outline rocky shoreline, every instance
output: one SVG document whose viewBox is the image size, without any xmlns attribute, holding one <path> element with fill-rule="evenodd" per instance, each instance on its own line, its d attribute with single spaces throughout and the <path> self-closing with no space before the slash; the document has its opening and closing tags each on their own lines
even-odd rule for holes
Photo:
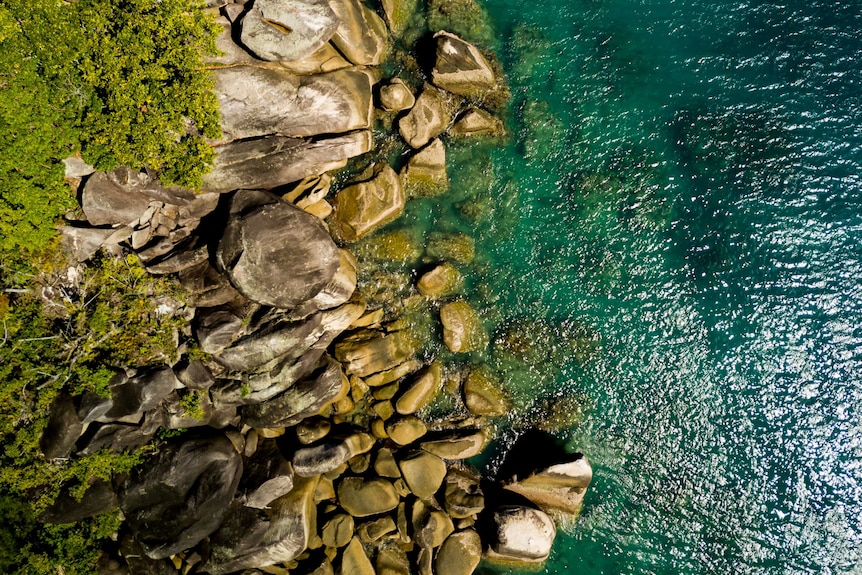
<svg viewBox="0 0 862 575">
<path fill-rule="evenodd" d="M 122 168 L 97 174 L 77 159 L 67 161 L 67 178 L 80 188 L 81 210 L 63 229 L 64 244 L 80 266 L 100 252 L 139 259 L 152 275 L 176 274 L 187 293 L 187 302 L 153 302 L 165 313 L 187 318 L 186 336 L 196 343 L 157 367 L 116 370 L 110 397 L 61 395 L 54 404 L 40 444 L 47 459 L 140 448 L 163 430 L 185 430 L 133 473 L 90 485 L 79 502 L 68 489 L 44 515 L 46 522 L 67 523 L 120 507 L 125 520 L 116 548 L 102 557 L 101 574 L 302 573 L 468 575 L 482 560 L 525 566 L 547 559 L 556 533 L 555 518 L 577 515 L 592 474 L 587 458 L 557 449 L 551 437 L 529 432 L 511 453 L 499 481 L 481 477 L 464 460 L 480 454 L 494 435 L 494 419 L 509 409 L 505 389 L 478 365 L 456 370 L 422 348 L 425 336 L 402 313 L 414 303 L 434 311 L 445 348 L 454 355 L 483 350 L 489 339 L 480 317 L 459 293 L 460 265 L 472 247 L 469 236 L 424 247 L 432 266 L 398 289 L 399 301 L 366 297 L 356 285 L 364 272 L 350 248 L 401 216 L 409 199 L 442 195 L 447 191 L 446 141 L 459 138 L 499 138 L 505 125 L 497 115 L 509 94 L 494 56 L 448 30 L 433 30 L 405 48 L 403 37 L 416 3 L 384 0 L 380 15 L 356 0 L 257 0 L 247 3 L 210 2 L 224 31 L 217 42 L 224 54 L 211 62 L 225 135 L 215 143 L 216 162 L 200 193 L 161 185 L 155 174 Z M 447 394 L 457 407 L 443 418 L 428 411 L 439 396 Z M 401 62 L 402 76 L 387 73 L 391 61 Z"/>
</svg>

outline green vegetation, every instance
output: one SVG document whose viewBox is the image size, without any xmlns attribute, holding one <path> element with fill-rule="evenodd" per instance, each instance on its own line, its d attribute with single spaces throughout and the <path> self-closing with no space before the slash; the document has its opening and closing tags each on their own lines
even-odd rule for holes
<svg viewBox="0 0 862 575">
<path fill-rule="evenodd" d="M 55 236 L 57 220 L 76 205 L 74 191 L 64 180 L 63 158 L 78 154 L 101 170 L 121 165 L 156 168 L 163 181 L 195 188 L 211 163 L 213 152 L 204 139 L 219 137 L 217 101 L 202 58 L 215 52 L 216 27 L 198 0 L 163 2 L 159 0 L 4 0 L 0 5 L 0 219 L 0 513 L 0 572 L 14 574 L 94 574 L 99 540 L 115 532 L 120 520 L 114 513 L 66 526 L 42 525 L 37 518 L 64 486 L 80 497 L 90 479 L 128 471 L 144 454 L 107 452 L 61 461 L 45 461 L 38 446 L 49 408 L 59 392 L 108 394 L 108 383 L 119 366 L 143 366 L 175 355 L 183 301 L 176 281 L 152 278 L 136 258 L 103 257 L 87 266 L 68 267 Z M 188 408 L 200 407 L 191 397 Z"/>
</svg>

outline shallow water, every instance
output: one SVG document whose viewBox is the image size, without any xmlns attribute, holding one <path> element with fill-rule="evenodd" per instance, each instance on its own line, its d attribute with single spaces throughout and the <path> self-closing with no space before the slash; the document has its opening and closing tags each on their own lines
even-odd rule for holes
<svg viewBox="0 0 862 575">
<path fill-rule="evenodd" d="M 543 420 L 555 402 L 564 428 L 558 434 L 590 457 L 596 474 L 579 522 L 560 533 L 545 574 L 783 574 L 862 573 L 862 186 L 860 180 L 862 125 L 862 4 L 793 0 L 789 3 L 650 0 L 484 0 L 493 20 L 513 94 L 510 123 L 514 136 L 504 149 L 450 147 L 453 190 L 448 205 L 415 202 L 407 219 L 428 229 L 471 232 L 477 240 L 477 260 L 467 268 L 470 301 L 484 314 L 495 344 L 487 359 L 505 374 L 515 398 L 513 428 Z M 507 361 L 505 348 L 527 347 L 523 362 Z"/>
</svg>

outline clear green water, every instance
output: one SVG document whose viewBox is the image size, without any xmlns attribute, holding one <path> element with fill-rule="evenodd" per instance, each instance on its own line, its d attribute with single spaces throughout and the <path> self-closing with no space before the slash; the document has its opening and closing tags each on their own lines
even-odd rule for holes
<svg viewBox="0 0 862 575">
<path fill-rule="evenodd" d="M 558 401 L 573 419 L 560 435 L 591 458 L 596 475 L 579 522 L 561 531 L 545 574 L 862 574 L 862 183 L 862 3 L 793 0 L 777 3 L 653 0 L 484 0 L 494 22 L 513 95 L 511 144 L 497 151 L 452 148 L 453 205 L 414 207 L 412 218 L 430 228 L 469 231 L 477 240 L 478 260 L 468 267 L 471 301 L 480 308 L 498 344 L 486 359 L 503 368 L 516 399 L 508 439 L 524 424 L 542 422 L 555 398 L 577 398 L 570 406 Z M 520 366 L 503 362 L 497 348 L 506 329 L 541 342 Z M 582 417 L 572 405 L 586 405 Z"/>
</svg>

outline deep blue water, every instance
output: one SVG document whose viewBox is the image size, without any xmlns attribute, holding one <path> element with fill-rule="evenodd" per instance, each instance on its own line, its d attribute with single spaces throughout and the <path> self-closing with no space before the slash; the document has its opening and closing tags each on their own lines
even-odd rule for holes
<svg viewBox="0 0 862 575">
<path fill-rule="evenodd" d="M 496 340 L 512 324 L 542 345 L 526 369 L 507 369 L 508 382 L 516 398 L 513 426 L 543 415 L 549 401 L 575 397 L 585 411 L 557 434 L 590 457 L 596 474 L 579 521 L 561 532 L 545 574 L 825 574 L 862 573 L 862 127 L 862 3 L 789 0 L 783 3 L 705 0 L 483 0 L 493 19 L 513 95 L 511 144 L 499 151 L 462 150 L 452 149 L 453 207 L 433 225 L 468 231 L 478 238 L 479 256 L 471 269 L 470 299 L 482 311 Z M 478 194 L 491 201 L 489 215 L 465 217 L 457 198 Z M 588 353 L 571 342 L 591 341 Z"/>
</svg>

